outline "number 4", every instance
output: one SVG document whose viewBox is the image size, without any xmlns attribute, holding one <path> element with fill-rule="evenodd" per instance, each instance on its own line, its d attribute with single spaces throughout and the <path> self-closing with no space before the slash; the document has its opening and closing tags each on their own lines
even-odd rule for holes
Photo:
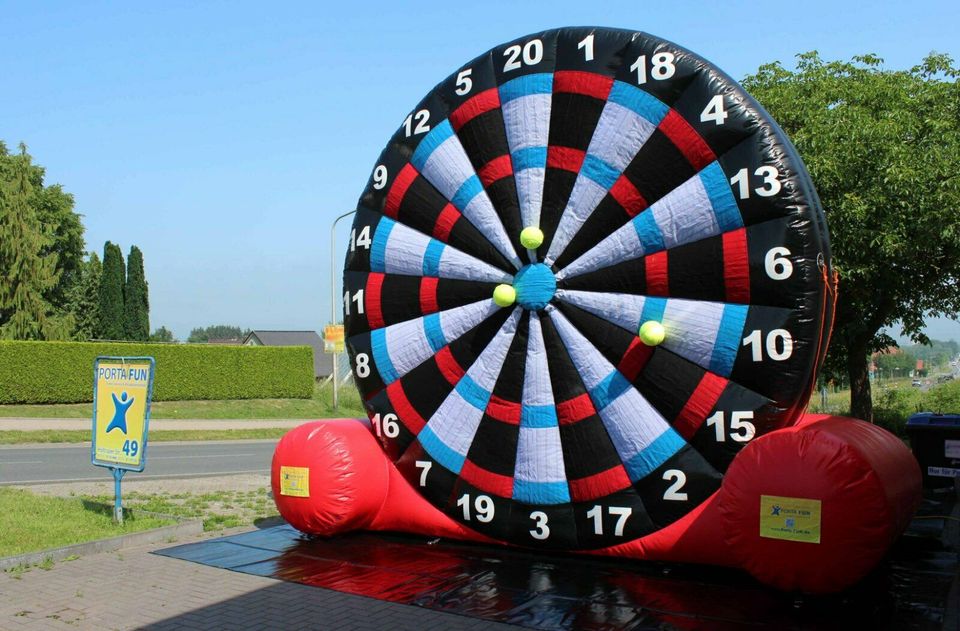
<svg viewBox="0 0 960 631">
<path fill-rule="evenodd" d="M 715 95 L 710 100 L 700 115 L 700 122 L 708 122 L 712 121 L 717 125 L 721 125 L 729 115 L 724 108 L 723 95 Z"/>
</svg>

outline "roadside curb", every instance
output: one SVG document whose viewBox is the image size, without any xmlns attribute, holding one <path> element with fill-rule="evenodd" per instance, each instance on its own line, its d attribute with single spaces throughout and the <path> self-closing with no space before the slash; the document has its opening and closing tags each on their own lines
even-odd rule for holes
<svg viewBox="0 0 960 631">
<path fill-rule="evenodd" d="M 98 540 L 18 555 L 0 558 L 0 572 L 22 565 L 33 565 L 45 562 L 48 559 L 55 562 L 60 561 L 72 556 L 82 556 L 112 551 L 166 541 L 171 538 L 178 538 L 196 536 L 203 533 L 203 520 L 190 520 L 164 527 Z"/>
</svg>

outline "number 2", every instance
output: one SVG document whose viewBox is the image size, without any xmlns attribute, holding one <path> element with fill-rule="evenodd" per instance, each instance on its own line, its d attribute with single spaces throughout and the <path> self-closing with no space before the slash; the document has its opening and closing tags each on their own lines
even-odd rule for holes
<svg viewBox="0 0 960 631">
<path fill-rule="evenodd" d="M 666 481 L 673 480 L 673 483 L 664 491 L 663 499 L 673 501 L 686 501 L 688 498 L 688 494 L 684 492 L 679 492 L 686 483 L 686 476 L 683 471 L 676 469 L 671 469 L 664 472 L 662 479 Z"/>
</svg>

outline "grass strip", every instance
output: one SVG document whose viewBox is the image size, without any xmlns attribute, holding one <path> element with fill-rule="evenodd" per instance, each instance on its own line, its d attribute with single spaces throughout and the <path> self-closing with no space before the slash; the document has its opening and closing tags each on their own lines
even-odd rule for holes
<svg viewBox="0 0 960 631">
<path fill-rule="evenodd" d="M 127 514 L 122 526 L 112 522 L 112 499 L 102 502 L 80 497 L 63 498 L 35 495 L 29 491 L 0 486 L 0 557 L 4 557 L 112 537 L 169 525 L 176 522 L 152 516 L 137 515 L 136 511 Z"/>
<path fill-rule="evenodd" d="M 149 436 L 149 442 L 232 440 L 247 439 L 278 439 L 291 429 L 289 428 L 253 428 L 251 429 L 214 430 L 167 430 L 151 432 Z M 82 443 L 91 441 L 91 430 L 6 430 L 0 432 L 0 445 L 9 444 L 44 443 Z"/>
</svg>

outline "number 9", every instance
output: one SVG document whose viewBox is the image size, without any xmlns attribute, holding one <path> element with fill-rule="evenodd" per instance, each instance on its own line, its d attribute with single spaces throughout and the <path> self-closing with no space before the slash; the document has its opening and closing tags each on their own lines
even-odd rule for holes
<svg viewBox="0 0 960 631">
<path fill-rule="evenodd" d="M 377 165 L 373 173 L 373 185 L 374 189 L 380 190 L 384 188 L 387 182 L 388 172 L 384 165 Z"/>
</svg>

